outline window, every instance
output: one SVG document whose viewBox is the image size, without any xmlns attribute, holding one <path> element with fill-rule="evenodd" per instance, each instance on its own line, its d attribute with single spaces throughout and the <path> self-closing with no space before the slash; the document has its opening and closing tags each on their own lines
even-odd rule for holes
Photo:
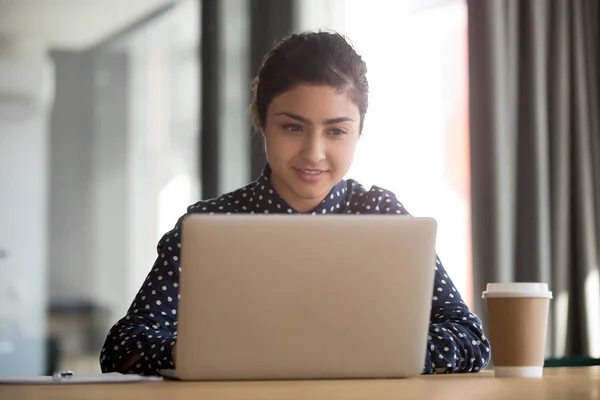
<svg viewBox="0 0 600 400">
<path fill-rule="evenodd" d="M 300 11 L 299 30 L 332 28 L 347 35 L 367 62 L 370 87 L 370 102 L 362 137 L 358 146 L 354 164 L 347 175 L 368 186 L 375 184 L 393 191 L 414 216 L 432 216 L 438 220 L 438 252 L 448 272 L 467 304 L 472 304 L 469 161 L 468 102 L 467 8 L 465 2 L 456 0 L 401 2 L 367 2 L 359 0 L 338 0 L 326 7 L 315 1 L 304 2 Z"/>
</svg>

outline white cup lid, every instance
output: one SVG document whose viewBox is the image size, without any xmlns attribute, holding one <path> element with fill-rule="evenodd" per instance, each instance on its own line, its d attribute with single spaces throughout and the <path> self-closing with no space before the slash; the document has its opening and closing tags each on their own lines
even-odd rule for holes
<svg viewBox="0 0 600 400">
<path fill-rule="evenodd" d="M 552 298 L 552 292 L 549 291 L 547 283 L 510 282 L 512 283 L 488 283 L 486 289 L 482 294 L 482 298 L 517 297 L 529 297 Z"/>
</svg>

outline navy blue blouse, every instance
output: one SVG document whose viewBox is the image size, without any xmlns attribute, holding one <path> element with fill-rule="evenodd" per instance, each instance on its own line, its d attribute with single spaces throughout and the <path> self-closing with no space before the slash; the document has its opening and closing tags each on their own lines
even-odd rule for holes
<svg viewBox="0 0 600 400">
<path fill-rule="evenodd" d="M 153 267 L 124 317 L 110 329 L 100 355 L 101 368 L 103 372 L 119 371 L 149 375 L 156 375 L 160 369 L 173 367 L 171 351 L 177 340 L 178 283 L 180 272 L 179 262 L 181 226 L 184 216 L 179 219 L 174 228 L 163 236 L 157 245 L 158 256 Z M 427 349 L 424 349 L 424 373 L 436 373 L 435 368 L 446 368 L 446 372 L 468 372 L 482 370 L 490 361 L 490 346 L 483 332 L 481 321 L 467 307 L 438 258 L 435 265 L 435 283 L 433 293 Z M 197 202 L 189 207 L 186 215 L 193 213 L 291 213 L 298 213 L 277 194 L 269 183 L 270 169 L 267 165 L 258 180 L 244 187 L 215 199 Z M 392 192 L 374 186 L 369 191 L 354 180 L 341 180 L 311 214 L 345 213 L 349 214 L 372 213 L 410 215 Z M 133 353 L 142 355 L 128 371 L 121 371 L 119 365 Z"/>
</svg>

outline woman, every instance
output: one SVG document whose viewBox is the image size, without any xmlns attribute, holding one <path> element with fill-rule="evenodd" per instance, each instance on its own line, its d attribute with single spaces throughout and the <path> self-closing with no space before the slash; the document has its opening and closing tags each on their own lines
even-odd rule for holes
<svg viewBox="0 0 600 400">
<path fill-rule="evenodd" d="M 215 199 L 199 202 L 189 207 L 187 213 L 309 213 L 313 214 L 342 213 L 352 214 L 371 213 L 409 215 L 392 192 L 376 187 L 367 190 L 356 181 L 342 179 L 349 170 L 363 125 L 368 103 L 368 86 L 365 63 L 343 37 L 337 34 L 320 32 L 293 35 L 282 41 L 267 54 L 253 83 L 252 113 L 255 127 L 264 137 L 268 162 L 258 180 L 244 187 Z M 182 216 L 172 231 L 165 234 L 158 244 L 158 257 L 151 271 L 124 318 L 117 322 L 110 330 L 100 357 L 103 372 L 115 371 L 157 375 L 157 369 L 174 367 L 176 342 L 180 243 Z M 424 373 L 434 373 L 441 368 L 449 372 L 466 372 L 482 370 L 490 360 L 489 344 L 483 333 L 480 320 L 468 310 L 438 258 L 435 266 L 436 272 L 427 349 L 424 349 Z"/>
</svg>

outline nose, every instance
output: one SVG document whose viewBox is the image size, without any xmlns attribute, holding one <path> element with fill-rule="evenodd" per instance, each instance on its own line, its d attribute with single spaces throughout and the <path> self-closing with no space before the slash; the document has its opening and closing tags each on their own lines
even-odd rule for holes
<svg viewBox="0 0 600 400">
<path fill-rule="evenodd" d="M 304 141 L 301 155 L 303 159 L 312 164 L 315 165 L 325 159 L 325 145 L 324 140 L 321 135 L 314 133 L 306 136 Z"/>
</svg>

